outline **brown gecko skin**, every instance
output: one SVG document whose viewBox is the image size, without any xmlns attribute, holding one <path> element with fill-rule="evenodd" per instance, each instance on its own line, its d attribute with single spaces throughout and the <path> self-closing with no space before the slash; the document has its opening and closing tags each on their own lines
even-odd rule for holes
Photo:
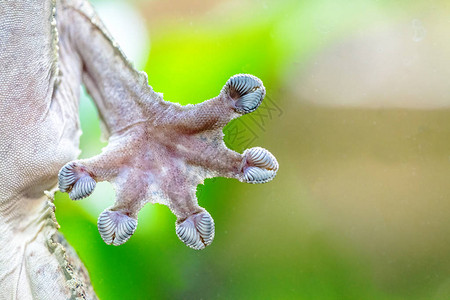
<svg viewBox="0 0 450 300">
<path fill-rule="evenodd" d="M 136 230 L 138 212 L 147 202 L 166 204 L 177 217 L 176 232 L 180 239 L 188 246 L 195 249 L 202 249 L 211 243 L 214 237 L 214 222 L 210 215 L 198 205 L 195 194 L 196 188 L 205 178 L 220 177 L 235 178 L 243 182 L 262 183 L 272 180 L 278 169 L 278 164 L 274 156 L 264 149 L 258 147 L 249 149 L 240 154 L 227 148 L 224 143 L 222 129 L 231 120 L 258 108 L 265 95 L 265 88 L 259 79 L 251 75 L 239 74 L 230 78 L 218 96 L 200 104 L 183 106 L 166 101 L 148 85 L 146 74 L 135 70 L 114 42 L 90 6 L 85 1 L 62 1 L 63 19 L 73 21 L 61 33 L 73 49 L 77 49 L 83 65 L 83 80 L 97 105 L 101 117 L 110 135 L 108 146 L 99 155 L 89 159 L 70 161 L 59 171 L 59 189 L 75 200 L 89 196 L 94 190 L 96 182 L 111 181 L 116 192 L 116 203 L 99 215 L 98 228 L 103 239 L 107 244 L 120 245 L 127 241 Z"/>
</svg>

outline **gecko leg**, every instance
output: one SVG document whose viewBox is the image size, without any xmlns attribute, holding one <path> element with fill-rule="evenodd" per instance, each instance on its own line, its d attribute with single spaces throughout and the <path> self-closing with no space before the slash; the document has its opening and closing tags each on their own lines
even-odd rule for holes
<svg viewBox="0 0 450 300">
<path fill-rule="evenodd" d="M 61 191 L 68 192 L 72 199 L 80 199 L 91 194 L 97 182 L 106 180 L 112 183 L 117 195 L 115 205 L 103 212 L 98 219 L 98 229 L 104 241 L 108 244 L 118 245 L 127 241 L 136 229 L 138 212 L 148 202 L 167 205 L 177 218 L 175 232 L 186 245 L 195 249 L 202 249 L 211 244 L 214 237 L 214 222 L 209 213 L 198 205 L 195 193 L 198 184 L 203 183 L 205 178 L 220 177 L 234 178 L 246 183 L 263 183 L 273 179 L 279 167 L 274 155 L 260 147 L 248 149 L 241 154 L 227 148 L 223 140 L 223 127 L 233 119 L 256 110 L 265 96 L 265 89 L 261 81 L 253 75 L 237 74 L 229 79 L 216 97 L 198 104 L 184 106 L 166 101 L 149 86 L 146 74 L 136 71 L 112 39 L 90 5 L 79 5 L 74 1 L 69 1 L 66 9 L 60 11 L 77 26 L 68 26 L 66 37 L 77 51 L 83 66 L 83 80 L 96 105 L 110 136 L 107 150 L 92 159 L 69 162 L 59 173 L 59 186 Z"/>
<path fill-rule="evenodd" d="M 217 177 L 234 178 L 246 183 L 264 183 L 273 179 L 278 169 L 278 163 L 273 155 L 268 151 L 259 147 L 247 149 L 241 154 L 227 148 L 223 141 L 222 128 L 233 114 L 238 116 L 255 110 L 260 105 L 265 89 L 256 77 L 248 75 L 237 75 L 230 78 L 221 92 L 221 101 L 217 98 L 206 101 L 206 106 L 192 106 L 169 120 L 168 126 L 160 126 L 162 123 L 139 123 L 123 131 L 114 133 L 111 137 L 108 145 L 101 154 L 89 159 L 72 161 L 65 165 L 59 173 L 59 187 L 61 191 L 68 192 L 71 199 L 78 200 L 90 195 L 99 181 L 110 181 L 115 188 L 117 196 L 115 204 L 101 213 L 98 219 L 98 230 L 105 243 L 115 245 L 123 245 L 134 233 L 138 223 L 137 216 L 140 209 L 149 202 L 166 204 L 177 217 L 175 232 L 181 241 L 189 247 L 199 250 L 211 244 L 215 235 L 215 226 L 211 215 L 204 209 L 199 206 L 195 194 L 196 186 L 206 178 Z M 220 126 L 215 126 L 219 123 L 210 123 L 199 132 L 197 125 L 208 117 L 213 119 L 219 116 L 225 116 Z M 234 113 L 215 115 L 215 103 L 223 113 L 224 102 Z M 192 126 L 180 134 L 171 126 Z M 189 116 L 197 116 L 198 123 L 195 118 Z"/>
</svg>

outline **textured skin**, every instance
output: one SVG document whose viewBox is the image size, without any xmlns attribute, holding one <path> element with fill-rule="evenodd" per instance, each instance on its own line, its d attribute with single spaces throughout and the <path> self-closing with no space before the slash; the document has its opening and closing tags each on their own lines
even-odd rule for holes
<svg viewBox="0 0 450 300">
<path fill-rule="evenodd" d="M 107 244 L 121 245 L 136 231 L 138 211 L 148 202 L 166 204 L 177 217 L 177 233 L 182 241 L 195 249 L 201 249 L 210 244 L 214 237 L 214 221 L 198 204 L 195 195 L 197 185 L 207 178 L 218 176 L 235 178 L 244 182 L 260 183 L 272 180 L 278 168 L 276 160 L 266 149 L 252 148 L 241 154 L 228 149 L 223 142 L 222 128 L 232 119 L 256 109 L 266 93 L 261 80 L 249 75 L 238 75 L 231 78 L 217 97 L 200 104 L 184 106 L 164 101 L 148 84 L 146 74 L 135 70 L 112 39 L 86 0 L 20 0 L 8 1 L 0 0 L 0 231 L 0 299 L 41 299 L 96 298 L 88 279 L 87 273 L 76 255 L 58 234 L 51 201 L 53 195 L 45 196 L 44 191 L 54 188 L 59 173 L 59 187 L 75 199 L 88 196 L 95 186 L 95 181 L 107 180 L 113 183 L 117 196 L 115 205 L 100 215 L 99 231 Z M 85 160 L 77 160 L 79 139 L 78 102 L 81 81 L 85 84 L 95 103 L 109 139 L 109 143 L 101 155 Z"/>
<path fill-rule="evenodd" d="M 51 1 L 0 1 L 0 233 L 0 299 L 65 299 L 78 297 L 95 298 L 84 268 L 73 251 L 65 252 L 58 234 L 52 206 L 44 192 L 53 188 L 56 183 L 58 170 L 68 161 L 77 157 L 79 135 L 78 100 L 81 79 L 81 63 L 62 40 L 59 44 L 59 61 L 58 54 L 56 27 L 54 16 L 55 3 Z M 59 69 L 63 75 L 59 77 Z"/>
<path fill-rule="evenodd" d="M 262 183 L 269 181 L 275 176 L 278 166 L 275 158 L 264 148 L 252 148 L 242 155 L 227 148 L 223 141 L 223 127 L 231 120 L 256 109 L 266 93 L 262 82 L 254 76 L 241 74 L 233 76 L 224 87 L 218 96 L 200 104 L 183 106 L 166 101 L 148 85 L 146 74 L 135 70 L 116 46 L 87 2 L 68 2 L 67 8 L 62 12 L 64 20 L 70 20 L 78 26 L 69 28 L 68 37 L 84 63 L 83 81 L 95 101 L 102 119 L 110 135 L 109 143 L 97 157 L 69 162 L 60 172 L 59 185 L 61 191 L 68 192 L 74 201 L 91 194 L 95 185 L 93 181 L 110 181 L 116 191 L 116 203 L 101 215 L 98 225 L 101 236 L 107 244 L 121 245 L 136 231 L 138 211 L 147 203 L 160 203 L 168 206 L 177 217 L 177 225 L 205 210 L 198 205 L 195 194 L 197 186 L 206 178 L 217 177 L 235 178 L 243 182 Z M 255 166 L 251 158 L 257 151 L 264 163 Z M 202 243 L 204 247 L 194 247 L 200 250 L 211 243 Z"/>
</svg>

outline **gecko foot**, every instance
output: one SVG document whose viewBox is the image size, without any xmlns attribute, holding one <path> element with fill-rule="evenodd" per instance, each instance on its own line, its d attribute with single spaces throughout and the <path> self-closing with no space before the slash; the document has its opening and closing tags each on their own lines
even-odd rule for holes
<svg viewBox="0 0 450 300">
<path fill-rule="evenodd" d="M 69 192 L 69 197 L 73 200 L 79 200 L 84 198 L 88 196 L 92 193 L 96 186 L 96 182 L 90 173 L 86 169 L 83 165 L 75 162 L 70 162 L 63 167 L 60 171 L 58 175 L 59 184 L 59 190 L 62 192 Z"/>
<path fill-rule="evenodd" d="M 238 74 L 229 79 L 218 96 L 199 104 L 182 107 L 165 102 L 161 99 L 137 103 L 135 107 L 145 120 L 140 117 L 135 120 L 129 115 L 119 115 L 124 120 L 116 120 L 122 129 L 112 133 L 109 143 L 98 156 L 87 159 L 73 161 L 65 165 L 59 173 L 59 187 L 62 192 L 68 192 L 72 199 L 77 200 L 89 196 L 93 191 L 97 182 L 108 181 L 114 186 L 116 193 L 115 205 L 102 212 L 98 219 L 98 230 L 105 243 L 116 246 L 125 243 L 135 232 L 137 225 L 137 213 L 147 203 L 164 203 L 177 217 L 175 232 L 179 239 L 189 247 L 198 250 L 203 249 L 212 243 L 215 235 L 215 226 L 211 215 L 199 206 L 195 193 L 197 185 L 203 183 L 205 178 L 216 176 L 234 178 L 246 183 L 264 183 L 273 179 L 279 167 L 276 158 L 268 151 L 259 147 L 248 149 L 242 154 L 229 150 L 223 141 L 223 128 L 230 120 L 251 112 L 258 108 L 265 95 L 265 89 L 261 81 L 252 75 Z M 149 99 L 158 95 L 150 94 Z M 129 113 L 134 113 L 131 107 Z"/>
<path fill-rule="evenodd" d="M 200 250 L 211 244 L 214 238 L 215 230 L 214 222 L 212 218 L 208 212 L 202 212 L 190 216 L 181 223 L 176 225 L 176 232 L 180 240 L 187 245 L 187 246 L 196 250 Z"/>
<path fill-rule="evenodd" d="M 265 89 L 260 79 L 254 76 L 246 74 L 239 74 L 231 77 L 227 82 L 225 86 L 225 90 L 232 99 L 235 100 L 234 106 L 236 111 L 242 114 L 246 114 L 252 112 L 258 108 L 262 101 L 265 95 Z"/>
<path fill-rule="evenodd" d="M 267 150 L 263 148 L 259 147 L 254 147 L 244 151 L 244 157 L 243 164 L 244 162 L 242 179 L 241 181 L 255 184 L 256 183 L 266 183 L 274 178 L 278 170 L 278 163 L 275 157 Z"/>
<path fill-rule="evenodd" d="M 105 210 L 100 215 L 98 219 L 98 229 L 101 236 L 105 243 L 109 245 L 113 245 L 117 246 L 122 244 L 126 242 L 134 233 L 136 229 L 137 225 L 137 220 L 119 211 L 115 211 Z"/>
</svg>

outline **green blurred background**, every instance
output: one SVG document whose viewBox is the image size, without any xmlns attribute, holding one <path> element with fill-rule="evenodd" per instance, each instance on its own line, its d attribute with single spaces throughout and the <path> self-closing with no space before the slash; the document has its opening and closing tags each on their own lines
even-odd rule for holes
<svg viewBox="0 0 450 300">
<path fill-rule="evenodd" d="M 163 205 L 148 205 L 140 212 L 138 230 L 127 243 L 119 247 L 105 245 L 97 232 L 96 219 L 100 212 L 113 203 L 114 193 L 109 183 L 100 183 L 91 197 L 77 202 L 70 201 L 67 194 L 56 194 L 56 213 L 62 231 L 88 268 L 95 290 L 102 299 L 450 299 L 450 3 L 446 1 L 350 1 L 338 0 L 274 1 L 232 0 L 156 1 L 94 1 L 94 5 L 126 53 L 149 77 L 149 84 L 167 100 L 183 104 L 197 103 L 217 95 L 228 78 L 236 73 L 252 73 L 263 80 L 268 93 L 263 106 L 256 112 L 231 122 L 225 129 L 227 145 L 238 152 L 255 145 L 267 148 L 277 157 L 281 168 L 273 182 L 262 185 L 246 185 L 230 179 L 213 179 L 198 187 L 199 204 L 210 212 L 216 223 L 216 241 L 202 252 L 192 250 L 179 241 L 175 233 L 175 216 Z M 96 111 L 90 99 L 84 94 L 81 101 L 81 157 L 89 157 L 99 153 L 106 144 L 100 141 L 100 129 Z"/>
</svg>

